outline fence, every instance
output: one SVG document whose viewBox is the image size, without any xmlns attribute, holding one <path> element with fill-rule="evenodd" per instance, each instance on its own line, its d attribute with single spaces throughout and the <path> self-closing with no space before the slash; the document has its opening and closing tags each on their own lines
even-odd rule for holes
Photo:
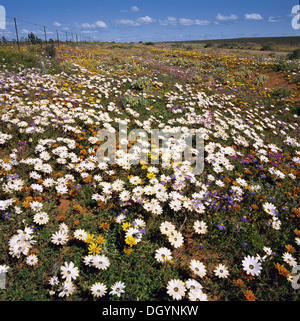
<svg viewBox="0 0 300 321">
<path fill-rule="evenodd" d="M 3 34 L 0 40 L 2 44 L 14 44 L 20 49 L 21 45 L 33 44 L 52 43 L 58 46 L 62 43 L 80 43 L 93 42 L 90 36 L 83 35 L 71 30 L 64 30 L 60 28 L 54 26 L 50 26 L 42 25 L 13 17 L 5 16 L 8 22 L 7 24 L 11 27 L 10 34 L 12 35 L 12 39 L 8 41 L 7 37 Z M 30 26 L 29 28 L 26 26 Z"/>
</svg>

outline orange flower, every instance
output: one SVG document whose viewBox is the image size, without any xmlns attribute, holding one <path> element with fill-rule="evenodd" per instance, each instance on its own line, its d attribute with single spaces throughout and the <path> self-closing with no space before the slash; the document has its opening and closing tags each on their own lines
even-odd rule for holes
<svg viewBox="0 0 300 321">
<path fill-rule="evenodd" d="M 259 207 L 255 204 L 252 204 L 251 207 L 255 210 L 259 209 L 257 208 Z"/>
<path fill-rule="evenodd" d="M 236 281 L 236 285 L 240 287 L 244 287 L 245 286 L 243 280 L 241 279 L 237 279 Z"/>
<path fill-rule="evenodd" d="M 289 273 L 289 272 L 284 266 L 279 264 L 280 263 L 276 263 L 276 265 L 274 262 L 275 267 L 278 271 L 279 274 L 285 277 L 287 277 Z"/>
<path fill-rule="evenodd" d="M 30 206 L 30 202 L 26 201 L 23 201 L 22 206 L 26 208 L 29 208 Z"/>
<path fill-rule="evenodd" d="M 72 181 L 68 181 L 66 185 L 68 186 L 66 187 L 72 187 L 73 186 L 73 182 Z"/>
<path fill-rule="evenodd" d="M 69 195 L 74 197 L 75 196 L 78 194 L 76 190 L 70 190 L 69 193 Z"/>
<path fill-rule="evenodd" d="M 91 181 L 92 176 L 90 175 L 82 180 L 86 183 L 90 183 Z"/>
<path fill-rule="evenodd" d="M 288 244 L 289 245 L 285 245 L 285 247 L 287 250 L 287 252 L 294 253 L 296 252 L 296 250 L 293 246 Z"/>
<path fill-rule="evenodd" d="M 82 212 L 83 208 L 81 205 L 77 204 L 73 206 L 73 208 L 75 211 Z"/>
<path fill-rule="evenodd" d="M 250 290 L 246 290 L 244 293 L 245 297 L 248 301 L 255 301 L 255 297 L 254 293 Z"/>
<path fill-rule="evenodd" d="M 296 229 L 295 228 L 294 233 L 298 236 L 300 236 L 300 230 Z"/>
<path fill-rule="evenodd" d="M 106 205 L 106 203 L 104 202 L 99 202 L 98 205 L 100 207 L 105 207 Z"/>
<path fill-rule="evenodd" d="M 237 204 L 233 206 L 234 210 L 238 210 L 242 207 L 238 204 Z"/>
<path fill-rule="evenodd" d="M 106 222 L 102 222 L 100 225 L 101 228 L 105 231 L 110 228 L 110 224 Z"/>
<path fill-rule="evenodd" d="M 62 214 L 60 214 L 57 219 L 59 220 L 57 221 L 64 221 L 66 219 L 66 215 Z"/>
</svg>

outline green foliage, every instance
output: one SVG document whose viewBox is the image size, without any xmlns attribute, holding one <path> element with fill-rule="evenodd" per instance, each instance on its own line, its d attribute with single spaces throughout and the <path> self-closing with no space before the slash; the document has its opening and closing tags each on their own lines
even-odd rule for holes
<svg viewBox="0 0 300 321">
<path fill-rule="evenodd" d="M 261 50 L 262 51 L 271 51 L 275 50 L 275 46 L 274 43 L 270 42 L 266 42 L 268 43 L 263 44 Z"/>
<path fill-rule="evenodd" d="M 193 278 L 201 283 L 203 292 L 212 300 L 245 301 L 245 290 L 252 290 L 257 301 L 299 300 L 299 293 L 293 289 L 287 277 L 278 273 L 275 263 L 281 264 L 290 272 L 292 268 L 282 257 L 290 244 L 297 249 L 299 191 L 296 183 L 299 175 L 297 146 L 291 140 L 297 136 L 295 114 L 299 113 L 299 104 L 290 90 L 284 87 L 268 90 L 258 87 L 266 82 L 265 71 L 281 69 L 283 77 L 297 72 L 297 62 L 264 63 L 257 59 L 246 59 L 224 54 L 179 50 L 149 50 L 139 45 L 132 48 L 119 44 L 114 48 L 109 44 L 87 48 L 67 46 L 58 48 L 55 58 L 50 59 L 45 48 L 36 45 L 20 51 L 5 49 L 0 52 L 1 69 L 7 79 L 1 89 L 1 116 L 1 183 L 0 190 L 4 199 L 10 196 L 3 190 L 15 182 L 8 179 L 8 174 L 17 173 L 25 182 L 24 188 L 10 194 L 16 201 L 11 207 L 12 216 L 8 218 L 0 217 L 0 263 L 9 265 L 6 288 L 0 291 L 0 300 L 99 301 L 104 300 L 149 301 L 153 300 L 170 301 L 165 285 L 172 279 L 186 280 Z M 179 188 L 175 177 L 182 169 L 176 165 L 132 165 L 130 169 L 111 164 L 105 169 L 89 167 L 95 162 L 94 152 L 98 147 L 96 132 L 105 124 L 117 130 L 121 119 L 128 121 L 128 132 L 141 127 L 164 128 L 164 137 L 181 130 L 199 130 L 205 134 L 205 145 L 215 150 L 207 151 L 204 172 L 199 176 L 185 175 Z M 43 225 L 36 225 L 31 253 L 36 253 L 39 261 L 36 266 L 28 266 L 25 254 L 18 258 L 10 256 L 8 243 L 12 236 L 26 224 L 32 224 L 35 213 L 25 202 L 30 197 L 36 201 L 40 197 L 50 221 Z M 88 252 L 88 243 L 73 236 L 76 229 L 83 229 L 96 237 L 101 235 L 105 240 L 99 253 L 107 256 L 111 264 L 106 270 L 100 270 L 83 262 Z M 60 267 L 71 260 L 79 270 L 79 277 L 74 281 L 75 291 L 69 298 L 57 296 L 59 286 L 51 288 L 49 278 L 56 275 L 61 281 Z M 136 217 L 146 222 L 146 232 L 139 243 L 130 248 L 125 241 L 125 229 L 116 219 L 122 211 L 126 211 L 126 222 L 131 224 Z M 103 281 L 109 290 L 117 280 L 126 283 L 125 293 L 120 297 L 107 294 L 100 299 L 91 294 L 91 284 Z M 165 221 L 172 222 L 184 237 L 184 245 L 175 249 L 160 231 L 160 224 Z M 244 272 L 241 260 L 248 255 L 262 258 L 262 272 L 253 278 Z M 162 205 L 162 215 L 154 215 L 132 199 L 141 190 L 145 199 Z M 62 221 L 69 228 L 67 244 L 53 245 L 51 238 Z M 200 259 L 208 271 L 203 278 L 192 273 L 189 265 L 192 259 Z M 26 66 L 39 66 L 39 70 L 24 77 L 25 72 L 15 75 L 5 71 L 16 63 L 22 70 Z M 156 250 L 164 246 L 171 250 L 173 259 L 167 262 L 158 262 L 155 257 Z M 130 203 L 120 203 L 120 190 L 114 184 L 118 180 L 124 181 L 124 189 L 130 192 Z M 166 190 L 166 201 L 156 198 L 150 186 L 158 187 L 162 179 Z M 213 272 L 220 262 L 229 268 L 229 276 L 223 280 Z M 190 209 L 194 197 L 202 199 L 205 209 L 202 214 Z M 207 233 L 197 234 L 193 225 L 196 220 L 203 220 L 207 225 Z M 51 165 L 52 171 L 48 174 L 39 168 L 38 156 Z M 177 212 L 170 207 L 171 196 L 185 203 Z M 279 216 L 265 212 L 263 204 L 274 203 Z M 270 226 L 268 221 L 276 216 L 282 222 L 278 230 Z M 68 191 L 64 196 L 57 194 L 56 186 L 67 183 Z M 141 184 L 135 185 L 129 180 L 134 176 L 141 177 Z M 45 188 L 41 194 L 34 192 L 34 185 L 39 184 Z M 45 178 L 53 178 L 56 184 L 46 188 Z M 103 193 L 106 184 L 115 186 L 109 193 Z M 266 256 L 265 247 L 270 247 L 274 254 Z M 276 176 L 275 169 L 285 174 L 282 178 Z M 105 202 L 96 200 L 95 194 L 105 198 Z M 221 165 L 222 173 L 216 167 L 217 160 Z M 217 227 L 222 220 L 226 229 Z M 12 85 L 8 93 L 6 85 L 11 81 Z M 10 164 L 13 170 L 9 173 L 5 171 Z M 280 99 L 294 97 L 295 101 Z M 147 136 L 142 149 L 148 144 Z M 291 143 L 283 142 L 288 136 Z M 44 76 L 44 72 L 56 74 Z M 12 134 L 10 140 L 4 134 Z M 16 162 L 12 159 L 16 150 Z M 105 229 L 102 223 L 110 223 Z M 62 148 L 58 153 L 53 149 Z M 17 214 L 16 207 L 22 210 Z"/>
<path fill-rule="evenodd" d="M 292 54 L 288 55 L 288 59 L 292 59 L 290 60 L 296 59 L 300 59 L 300 49 L 295 49 Z"/>
<path fill-rule="evenodd" d="M 41 66 L 41 59 L 35 54 L 30 52 L 22 51 L 17 51 L 14 49 L 10 48 L 6 48 L 4 49 L 0 49 L 0 68 L 3 70 L 11 71 L 15 72 L 19 70 L 19 69 L 34 68 L 40 68 Z"/>
<path fill-rule="evenodd" d="M 46 45 L 45 50 L 47 56 L 51 58 L 54 58 L 56 55 L 56 49 L 54 45 L 55 44 L 48 44 L 50 45 Z"/>
<path fill-rule="evenodd" d="M 150 83 L 150 79 L 147 77 L 141 77 L 137 79 L 131 84 L 132 88 L 136 89 L 137 90 L 143 90 L 145 91 L 149 89 Z"/>
<path fill-rule="evenodd" d="M 283 87 L 277 87 L 271 91 L 271 96 L 277 98 L 275 97 L 282 98 L 286 98 L 290 96 L 291 94 L 291 90 L 287 88 Z"/>
<path fill-rule="evenodd" d="M 269 78 L 267 76 L 263 74 L 260 74 L 256 76 L 253 81 L 253 84 L 257 86 L 260 86 L 265 84 L 267 79 Z"/>
</svg>

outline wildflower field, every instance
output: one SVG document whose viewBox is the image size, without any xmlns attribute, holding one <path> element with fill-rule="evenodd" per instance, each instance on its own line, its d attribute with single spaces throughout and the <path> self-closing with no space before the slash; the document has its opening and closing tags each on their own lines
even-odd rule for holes
<svg viewBox="0 0 300 321">
<path fill-rule="evenodd" d="M 299 301 L 297 269 L 300 242 L 299 173 L 300 166 L 299 121 L 300 99 L 300 60 L 265 56 L 258 57 L 215 50 L 186 50 L 139 44 L 94 43 L 76 46 L 63 44 L 51 54 L 41 46 L 22 47 L 20 51 L 11 47 L 0 47 L 0 249 L 0 274 L 2 278 L 1 301 L 96 301 L 195 301 Z M 204 167 L 202 173 L 194 173 L 191 162 L 183 158 L 181 162 L 176 161 L 185 144 L 186 133 L 200 134 L 204 141 Z M 116 135 L 116 162 L 98 161 L 97 152 L 104 142 L 97 134 L 104 129 Z M 160 129 L 159 141 L 151 139 L 151 129 Z M 153 148 L 158 152 L 156 159 L 151 152 Z M 124 128 L 121 138 L 120 125 Z"/>
</svg>

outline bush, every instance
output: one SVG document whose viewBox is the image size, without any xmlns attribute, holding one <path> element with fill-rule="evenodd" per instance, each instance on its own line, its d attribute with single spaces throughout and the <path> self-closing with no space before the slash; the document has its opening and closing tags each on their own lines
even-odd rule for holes
<svg viewBox="0 0 300 321">
<path fill-rule="evenodd" d="M 40 62 L 40 58 L 35 54 L 31 52 L 19 51 L 10 48 L 0 49 L 0 69 L 9 71 L 10 72 L 15 72 L 19 70 L 19 68 L 23 69 L 30 68 L 40 68 L 41 66 Z"/>
<path fill-rule="evenodd" d="M 138 90 L 148 90 L 150 85 L 150 79 L 146 77 L 141 77 L 131 83 L 132 88 Z"/>
<path fill-rule="evenodd" d="M 290 96 L 291 92 L 291 90 L 287 88 L 283 87 L 277 87 L 273 89 L 271 93 L 271 96 L 275 98 L 277 97 L 280 98 L 286 98 Z"/>
<path fill-rule="evenodd" d="M 258 86 L 263 85 L 267 82 L 265 81 L 269 78 L 267 76 L 263 74 L 259 74 L 258 77 L 257 75 L 253 81 L 253 84 Z"/>
<path fill-rule="evenodd" d="M 292 59 L 290 60 L 296 59 L 300 59 L 300 49 L 295 49 L 297 50 L 294 50 L 292 54 L 288 55 L 288 59 Z"/>
<path fill-rule="evenodd" d="M 261 51 L 271 51 L 275 50 L 275 47 L 273 43 L 269 42 L 265 44 L 264 44 L 261 49 Z"/>
<path fill-rule="evenodd" d="M 46 55 L 51 58 L 54 58 L 56 55 L 56 49 L 52 43 L 51 45 L 47 45 L 45 48 Z"/>
</svg>

